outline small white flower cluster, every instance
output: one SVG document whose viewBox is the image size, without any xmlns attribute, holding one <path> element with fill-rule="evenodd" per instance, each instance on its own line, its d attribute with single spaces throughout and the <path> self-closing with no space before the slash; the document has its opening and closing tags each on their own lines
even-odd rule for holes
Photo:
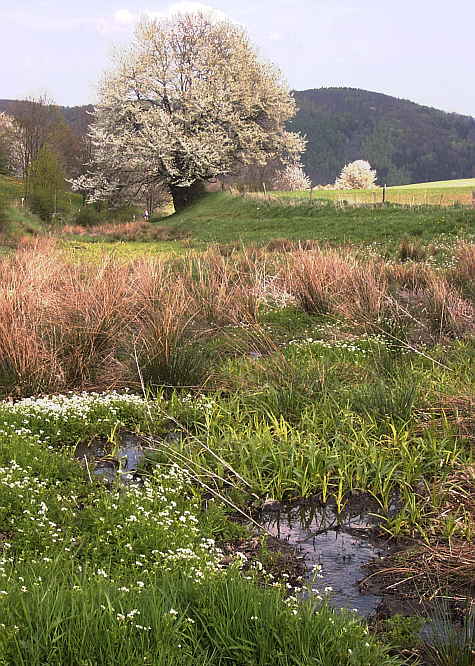
<svg viewBox="0 0 475 666">
<path fill-rule="evenodd" d="M 208 396 L 204 395 L 199 395 L 188 393 L 177 398 L 184 405 L 191 405 L 195 408 L 199 410 L 211 410 L 216 406 L 217 402 L 212 398 Z"/>
<path fill-rule="evenodd" d="M 89 435 L 88 430 L 93 430 L 95 434 L 108 434 L 116 424 L 139 423 L 147 419 L 150 411 L 150 405 L 140 396 L 128 393 L 120 393 L 113 391 L 108 393 L 90 393 L 84 392 L 79 394 L 59 395 L 43 398 L 26 398 L 14 403 L 0 401 L 0 435 L 33 436 L 46 443 L 64 443 L 69 440 L 76 441 Z"/>
<path fill-rule="evenodd" d="M 321 347 L 325 349 L 338 349 L 365 355 L 368 353 L 368 349 L 360 346 L 354 341 L 348 342 L 350 341 L 340 340 L 329 341 L 314 339 L 309 337 L 302 340 L 296 339 L 288 342 L 286 346 L 305 347 L 309 345 L 313 345 Z"/>
</svg>

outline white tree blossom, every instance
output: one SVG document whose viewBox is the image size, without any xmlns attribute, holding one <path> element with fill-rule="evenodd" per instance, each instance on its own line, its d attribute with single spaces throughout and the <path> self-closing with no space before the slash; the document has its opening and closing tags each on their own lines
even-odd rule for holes
<svg viewBox="0 0 475 666">
<path fill-rule="evenodd" d="M 22 156 L 21 141 L 21 129 L 13 117 L 6 113 L 0 111 L 0 144 L 7 158 L 8 166 L 16 175 L 22 175 L 24 168 Z"/>
<path fill-rule="evenodd" d="M 290 164 L 283 169 L 277 172 L 272 182 L 272 189 L 283 191 L 297 191 L 306 190 L 311 188 L 311 180 L 305 173 L 304 169 L 300 163 L 293 163 L 295 164 Z"/>
<path fill-rule="evenodd" d="M 371 169 L 371 166 L 369 162 L 364 160 L 357 160 L 344 166 L 339 176 L 335 182 L 335 189 L 370 189 L 376 187 L 375 183 L 377 176 L 376 171 Z"/>
<path fill-rule="evenodd" d="M 133 45 L 117 54 L 114 68 L 103 77 L 91 130 L 93 153 L 91 171 L 115 186 L 117 190 L 136 184 L 144 186 L 159 182 L 170 188 L 175 200 L 178 189 L 185 190 L 202 181 L 232 173 L 242 164 L 263 164 L 273 158 L 293 163 L 303 150 L 304 142 L 300 136 L 285 130 L 285 122 L 295 114 L 295 103 L 274 66 L 260 62 L 243 29 L 231 23 L 201 12 L 142 21 L 137 28 Z M 95 188 L 93 196 L 100 196 L 100 188 Z"/>
<path fill-rule="evenodd" d="M 91 173 L 81 175 L 75 179 L 70 179 L 66 181 L 71 184 L 72 190 L 86 196 L 89 203 L 93 203 L 101 200 L 105 198 L 111 198 L 118 189 L 120 185 L 118 181 L 109 180 L 103 175 L 99 173 Z"/>
</svg>

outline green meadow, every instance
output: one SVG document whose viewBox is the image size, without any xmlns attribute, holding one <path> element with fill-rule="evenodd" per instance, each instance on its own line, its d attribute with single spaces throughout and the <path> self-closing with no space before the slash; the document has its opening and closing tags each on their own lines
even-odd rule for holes
<svg viewBox="0 0 475 666">
<path fill-rule="evenodd" d="M 150 222 L 113 222 L 88 228 L 35 225 L 20 244 L 9 240 L 0 260 L 0 664 L 33 666 L 96 665 L 372 666 L 413 665 L 470 666 L 473 657 L 475 554 L 474 406 L 475 374 L 475 210 L 461 206 L 356 205 L 319 199 L 316 192 L 309 196 L 208 194 L 181 213 Z M 269 505 L 282 516 L 304 507 L 329 508 L 336 517 L 329 543 L 342 532 L 366 548 L 375 543 L 386 555 L 357 570 L 360 580 L 369 576 L 380 604 L 370 617 L 338 606 L 326 578 L 334 572 L 305 564 L 297 537 L 283 543 L 269 537 L 266 518 Z M 348 528 L 344 517 L 357 509 L 371 518 L 371 528 Z M 355 566 L 351 554 L 336 553 L 343 568 Z M 298 523 L 312 541 L 320 530 Z"/>
</svg>

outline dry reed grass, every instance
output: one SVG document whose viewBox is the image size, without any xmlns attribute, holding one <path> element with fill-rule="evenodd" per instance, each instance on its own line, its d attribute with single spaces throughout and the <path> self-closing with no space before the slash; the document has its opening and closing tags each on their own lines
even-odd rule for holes
<svg viewBox="0 0 475 666">
<path fill-rule="evenodd" d="M 285 290 L 294 297 L 299 306 L 307 312 L 315 314 L 326 314 L 335 312 L 353 278 L 357 263 L 355 259 L 350 253 L 343 254 L 333 250 L 325 251 L 319 249 L 310 251 L 298 250 L 290 254 L 283 268 Z"/>
<path fill-rule="evenodd" d="M 60 232 L 63 235 L 85 236 L 105 239 L 113 241 L 118 241 L 122 240 L 126 241 L 143 239 L 167 241 L 183 237 L 183 234 L 177 234 L 176 230 L 166 226 L 159 226 L 144 220 L 137 220 L 137 221 L 122 223 L 107 223 L 86 227 L 79 225 L 65 225 Z"/>
<path fill-rule="evenodd" d="M 216 327 L 256 322 L 259 306 L 259 285 L 265 272 L 265 262 L 257 262 L 251 255 L 244 251 L 239 259 L 224 257 L 215 250 L 211 250 L 198 257 L 188 257 L 184 265 L 184 279 L 188 290 L 197 304 L 200 314 L 206 324 Z"/>
<path fill-rule="evenodd" d="M 422 422 L 424 428 L 433 428 L 442 430 L 447 422 L 452 426 L 459 437 L 469 440 L 475 444 L 475 397 L 471 395 L 457 395 L 455 396 L 444 396 L 440 398 L 434 406 L 422 410 L 421 414 L 424 419 Z"/>
<path fill-rule="evenodd" d="M 414 329 L 425 327 L 435 341 L 448 337 L 472 336 L 474 325 L 474 308 L 443 275 L 423 266 L 389 266 L 381 261 L 362 261 L 349 251 L 313 249 L 270 254 L 249 249 L 224 258 L 216 248 L 203 254 L 170 260 L 146 259 L 125 263 L 107 257 L 98 263 L 71 263 L 53 239 L 43 238 L 22 245 L 16 252 L 1 259 L 0 288 L 0 390 L 5 396 L 71 389 L 120 387 L 138 382 L 137 363 L 143 366 L 150 381 L 183 384 L 198 381 L 199 373 L 192 372 L 194 350 L 201 341 L 230 325 L 258 329 L 259 309 L 263 303 L 298 306 L 313 314 L 332 314 L 349 321 L 355 330 L 381 331 L 386 317 L 393 322 L 403 316 L 418 322 Z M 471 248 L 462 247 L 459 252 L 466 274 L 471 272 Z"/>
<path fill-rule="evenodd" d="M 126 264 L 108 257 L 97 263 L 70 263 L 52 239 L 42 239 L 34 244 L 22 247 L 14 254 L 2 259 L 0 287 L 0 393 L 16 396 L 70 389 L 106 389 L 139 383 L 138 364 L 146 380 L 156 384 L 165 383 L 188 384 L 189 377 L 198 377 L 191 352 L 193 345 L 218 327 L 255 322 L 260 300 L 257 288 L 260 268 L 247 257 L 245 270 L 212 251 L 204 257 L 167 262 L 157 259 L 140 260 Z"/>
<path fill-rule="evenodd" d="M 420 545 L 399 555 L 390 557 L 375 566 L 375 571 L 362 582 L 367 583 L 370 578 L 382 581 L 381 588 L 385 591 L 397 591 L 407 597 L 412 597 L 419 600 L 427 597 L 433 599 L 437 597 L 448 598 L 459 601 L 472 600 L 475 586 L 475 544 L 466 542 L 453 540 L 451 544 Z"/>
<path fill-rule="evenodd" d="M 446 278 L 440 275 L 433 274 L 429 277 L 426 288 L 422 291 L 423 306 L 426 317 L 433 332 L 440 339 L 446 336 L 455 338 L 474 335 L 475 327 L 475 313 L 474 306 L 468 301 L 463 298 L 458 290 L 450 284 Z"/>
<path fill-rule="evenodd" d="M 448 273 L 448 280 L 458 288 L 459 288 L 464 295 L 473 302 L 475 302 L 475 243 L 460 243 L 457 248 L 455 255 L 455 263 L 453 267 Z"/>
<path fill-rule="evenodd" d="M 475 533 L 475 466 L 460 467 L 442 483 L 437 485 L 437 493 L 443 500 L 432 519 L 433 538 L 430 543 L 419 543 L 414 547 L 403 551 L 369 567 L 373 572 L 365 581 L 374 578 L 383 580 L 383 589 L 397 591 L 405 596 L 412 596 L 419 599 L 425 597 L 432 599 L 439 596 L 456 601 L 473 601 L 475 596 L 475 543 L 466 533 Z M 447 539 L 444 522 L 448 517 L 454 525 L 461 524 L 463 539 L 458 531 L 451 537 Z M 431 500 L 429 494 L 425 500 L 429 509 Z"/>
<path fill-rule="evenodd" d="M 429 280 L 433 273 L 433 269 L 424 264 L 410 262 L 406 263 L 387 263 L 384 268 L 386 277 L 390 288 L 396 289 L 403 289 L 412 292 L 417 292 L 425 288 Z"/>
<path fill-rule="evenodd" d="M 339 312 L 361 326 L 366 330 L 373 330 L 382 317 L 387 314 L 390 303 L 388 299 L 388 287 L 382 266 L 377 263 L 357 264 L 352 271 L 346 288 L 343 292 L 344 296 L 338 308 Z"/>
</svg>

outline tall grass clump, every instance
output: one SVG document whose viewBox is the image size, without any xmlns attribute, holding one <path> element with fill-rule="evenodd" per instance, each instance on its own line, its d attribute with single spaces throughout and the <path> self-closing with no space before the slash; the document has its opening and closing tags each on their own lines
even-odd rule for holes
<svg viewBox="0 0 475 666">
<path fill-rule="evenodd" d="M 427 257 L 427 248 L 419 241 L 415 241 L 408 238 L 403 238 L 400 242 L 397 255 L 399 260 L 402 262 L 406 262 L 410 261 L 415 262 L 419 262 L 424 261 Z"/>
<path fill-rule="evenodd" d="M 355 265 L 347 282 L 344 296 L 339 307 L 340 313 L 352 321 L 361 325 L 366 330 L 379 330 L 378 323 L 388 310 L 387 283 L 383 268 L 379 263 Z"/>
<path fill-rule="evenodd" d="M 475 328 L 475 310 L 473 305 L 462 297 L 460 293 L 456 288 L 452 287 L 445 277 L 434 274 L 429 280 L 427 286 L 422 295 L 424 304 L 424 313 L 432 330 L 433 334 L 439 338 L 446 336 L 454 338 L 473 335 Z"/>
<path fill-rule="evenodd" d="M 45 239 L 35 242 L 30 248 L 20 249 L 15 255 L 2 258 L 2 270 L 0 282 L 0 391 L 7 393 L 12 389 L 19 394 L 35 392 L 55 388 L 60 382 L 60 369 L 55 351 L 51 346 L 45 321 L 48 311 L 57 311 L 56 295 L 50 289 L 51 282 L 55 280 L 60 270 L 53 243 Z"/>
<path fill-rule="evenodd" d="M 456 285 L 467 298 L 475 302 L 475 243 L 460 243 L 455 253 L 455 260 L 453 268 L 448 272 L 448 279 Z"/>
<path fill-rule="evenodd" d="M 331 250 L 324 251 L 319 249 L 308 251 L 300 250 L 291 254 L 284 267 L 286 287 L 287 291 L 292 294 L 299 306 L 307 312 L 314 314 L 326 314 L 334 312 L 337 304 L 347 289 L 355 268 L 355 263 L 353 257 Z"/>
<path fill-rule="evenodd" d="M 140 385 L 136 364 L 153 383 L 173 382 L 171 367 L 179 365 L 178 353 L 195 337 L 191 327 L 197 313 L 193 298 L 186 288 L 182 278 L 174 274 L 160 262 L 137 262 L 125 265 L 108 257 L 99 263 L 72 263 L 49 241 L 45 240 L 3 259 L 3 278 L 0 284 L 1 311 L 0 315 L 1 385 L 3 394 L 27 395 L 38 392 L 78 389 L 104 389 L 129 385 Z"/>
<path fill-rule="evenodd" d="M 202 318 L 206 324 L 217 327 L 236 324 L 243 322 L 255 322 L 257 317 L 259 302 L 259 295 L 257 287 L 259 283 L 259 275 L 265 271 L 265 265 L 260 266 L 245 254 L 241 266 L 235 258 L 224 257 L 213 248 L 200 257 L 190 257 L 185 261 L 184 270 L 185 279 L 187 288 L 194 300 Z"/>
<path fill-rule="evenodd" d="M 173 273 L 163 262 L 143 261 L 135 264 L 132 277 L 137 311 L 137 316 L 133 342 L 134 346 L 135 376 L 139 375 L 144 382 L 155 386 L 162 384 L 173 385 L 195 385 L 201 383 L 205 370 L 199 362 L 199 353 L 193 344 L 201 335 L 195 324 L 199 311 L 192 296 L 186 288 L 182 277 Z"/>
<path fill-rule="evenodd" d="M 112 387 L 115 382 L 113 368 L 117 374 L 118 353 L 124 346 L 127 329 L 130 325 L 134 307 L 132 294 L 129 287 L 130 281 L 127 268 L 108 259 L 104 259 L 94 270 L 86 269 L 79 265 L 63 266 L 64 270 L 55 285 L 57 292 L 57 303 L 55 308 L 50 310 L 47 324 L 56 356 L 63 370 L 65 386 L 97 387 L 97 381 L 106 380 Z"/>
</svg>

